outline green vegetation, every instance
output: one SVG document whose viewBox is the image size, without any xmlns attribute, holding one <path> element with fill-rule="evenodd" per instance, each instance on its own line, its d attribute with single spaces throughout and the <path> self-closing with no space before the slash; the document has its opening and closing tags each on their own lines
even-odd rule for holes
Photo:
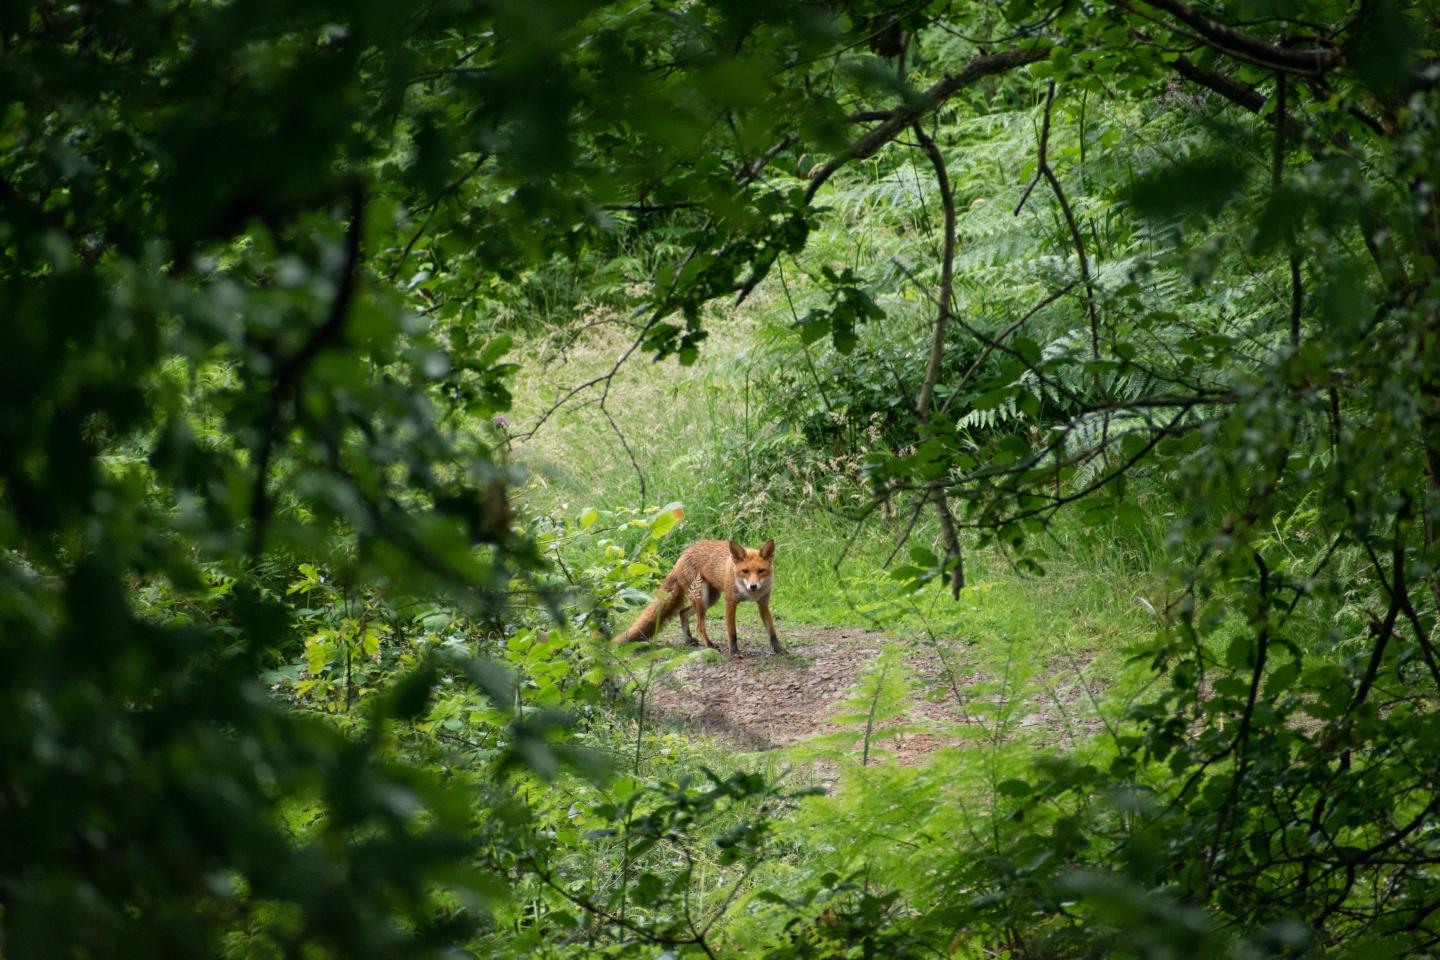
<svg viewBox="0 0 1440 960">
<path fill-rule="evenodd" d="M 587 0 L 50 3 L 0 1 L 0 297 L 0 776 L 0 958 L 275 957 L 1428 957 L 1440 950 L 1440 637 L 1440 101 L 1440 18 L 1432 6 L 1379 0 L 1074 2 Z M 620 648 L 608 639 L 652 596 L 685 541 L 705 537 L 779 541 L 775 611 L 791 652 L 770 656 L 752 609 L 741 608 L 742 660 L 667 644 Z"/>
</svg>

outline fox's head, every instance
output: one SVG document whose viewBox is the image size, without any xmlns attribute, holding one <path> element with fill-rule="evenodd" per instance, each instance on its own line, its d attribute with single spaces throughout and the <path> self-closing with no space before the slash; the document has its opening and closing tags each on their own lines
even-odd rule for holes
<svg viewBox="0 0 1440 960">
<path fill-rule="evenodd" d="M 760 550 L 748 549 L 731 539 L 728 545 L 734 564 L 736 586 L 740 596 L 760 596 L 769 592 L 773 579 L 773 558 L 775 550 L 775 541 L 771 538 Z"/>
</svg>

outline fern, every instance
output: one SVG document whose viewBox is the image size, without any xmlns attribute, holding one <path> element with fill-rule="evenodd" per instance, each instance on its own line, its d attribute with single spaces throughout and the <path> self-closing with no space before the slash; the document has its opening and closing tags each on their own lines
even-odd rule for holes
<svg viewBox="0 0 1440 960">
<path fill-rule="evenodd" d="M 890 643 L 863 670 L 849 696 L 839 702 L 830 721 L 841 729 L 809 740 L 802 751 L 819 756 L 857 760 L 862 767 L 879 757 L 890 756 L 878 744 L 921 729 L 906 719 L 910 698 L 916 689 L 913 668 L 905 661 L 903 645 Z"/>
</svg>

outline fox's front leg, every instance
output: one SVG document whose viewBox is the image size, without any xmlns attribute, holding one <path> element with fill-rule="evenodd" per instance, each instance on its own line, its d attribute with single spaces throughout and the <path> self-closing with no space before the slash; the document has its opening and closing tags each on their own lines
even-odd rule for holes
<svg viewBox="0 0 1440 960">
<path fill-rule="evenodd" d="M 726 623 L 729 646 L 729 652 L 732 657 L 737 657 L 741 656 L 738 644 L 736 622 L 736 610 L 737 604 L 735 598 L 726 593 Z"/>
<path fill-rule="evenodd" d="M 767 629 L 771 646 L 774 653 L 780 654 L 785 652 L 779 641 L 767 598 L 757 601 L 763 622 Z"/>
</svg>

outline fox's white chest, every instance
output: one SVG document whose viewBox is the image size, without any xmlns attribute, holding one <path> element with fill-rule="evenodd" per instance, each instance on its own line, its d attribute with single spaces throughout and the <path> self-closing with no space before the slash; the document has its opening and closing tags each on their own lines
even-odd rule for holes
<svg viewBox="0 0 1440 960">
<path fill-rule="evenodd" d="M 702 576 L 696 575 L 687 586 L 685 591 L 690 599 L 708 608 L 719 598 L 720 591 L 705 580 Z M 771 582 L 764 583 L 759 590 L 750 591 L 742 579 L 735 578 L 735 602 L 758 601 L 768 599 L 771 592 Z"/>
</svg>

